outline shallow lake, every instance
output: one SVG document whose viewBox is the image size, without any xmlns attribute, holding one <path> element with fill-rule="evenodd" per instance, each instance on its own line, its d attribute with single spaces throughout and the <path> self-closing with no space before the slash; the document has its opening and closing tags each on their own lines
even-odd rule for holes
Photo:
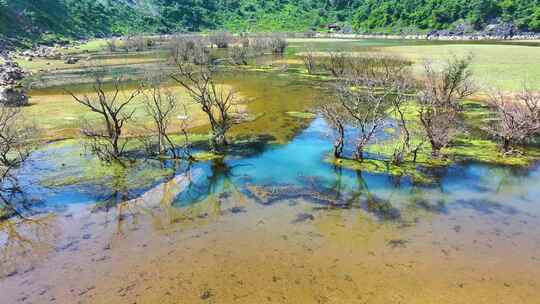
<svg viewBox="0 0 540 304">
<path fill-rule="evenodd" d="M 319 82 L 275 72 L 242 72 L 224 76 L 224 81 L 249 100 L 247 108 L 256 118 L 232 129 L 236 137 L 258 137 L 258 141 L 239 141 L 224 158 L 195 163 L 138 159 L 124 167 L 103 165 L 86 153 L 77 139 L 47 144 L 33 153 L 30 160 L 20 171 L 20 181 L 31 204 L 28 208 L 32 221 L 13 220 L 0 223 L 0 303 L 396 303 L 472 303 L 536 303 L 540 297 L 540 166 L 517 168 L 470 162 L 423 170 L 432 182 L 425 184 L 415 183 L 410 177 L 370 173 L 335 167 L 325 160 L 333 148 L 329 129 L 322 117 L 297 117 L 289 113 L 309 111 L 328 96 L 327 86 Z M 36 90 L 37 95 L 53 94 L 55 88 Z"/>
</svg>

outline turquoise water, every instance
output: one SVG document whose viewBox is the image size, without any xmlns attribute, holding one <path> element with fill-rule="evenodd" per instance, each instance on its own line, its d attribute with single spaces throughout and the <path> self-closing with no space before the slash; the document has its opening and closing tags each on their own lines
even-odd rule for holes
<svg viewBox="0 0 540 304">
<path fill-rule="evenodd" d="M 189 170 L 202 170 L 203 175 L 193 180 L 193 184 L 177 196 L 175 206 L 183 207 L 200 203 L 212 197 L 225 196 L 235 191 L 262 204 L 279 203 L 301 198 L 313 202 L 314 206 L 321 205 L 354 208 L 358 207 L 377 213 L 382 205 L 383 211 L 392 213 L 391 219 L 399 218 L 405 210 L 416 209 L 434 212 L 456 212 L 463 209 L 472 209 L 487 213 L 500 212 L 510 214 L 521 212 L 533 214 L 540 213 L 540 207 L 535 200 L 540 194 L 540 168 L 519 169 L 476 163 L 461 163 L 427 172 L 435 179 L 434 183 L 426 185 L 413 183 L 412 179 L 406 176 L 398 177 L 387 174 L 373 174 L 335 167 L 323 160 L 333 148 L 324 119 L 316 118 L 288 144 L 271 144 L 240 154 L 232 153 L 222 160 L 193 164 Z M 89 179 L 85 167 L 95 161 L 79 152 L 76 144 L 52 146 L 34 153 L 30 162 L 21 172 L 21 183 L 30 199 L 38 203 L 32 210 L 60 212 L 75 204 L 93 205 L 106 203 L 113 206 L 117 203 L 138 197 L 156 185 L 188 170 L 186 164 L 152 161 L 143 161 L 130 165 L 128 169 L 116 171 Z M 149 170 L 166 173 L 153 178 L 147 178 L 145 183 L 141 183 L 141 173 Z M 67 176 L 75 179 L 70 185 L 44 185 L 53 180 L 60 181 Z M 263 201 L 253 193 L 253 188 L 270 193 Z M 388 214 L 375 214 L 385 219 Z"/>
</svg>

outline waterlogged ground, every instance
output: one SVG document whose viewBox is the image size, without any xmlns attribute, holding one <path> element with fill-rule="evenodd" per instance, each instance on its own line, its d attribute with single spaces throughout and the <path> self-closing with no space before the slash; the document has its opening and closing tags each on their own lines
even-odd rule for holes
<svg viewBox="0 0 540 304">
<path fill-rule="evenodd" d="M 516 170 L 479 164 L 461 164 L 436 172 L 437 182 L 431 185 L 414 185 L 407 179 L 336 169 L 322 160 L 330 147 L 323 121 L 316 119 L 288 144 L 259 147 L 246 155 L 197 164 L 191 167 L 162 164 L 169 172 L 162 183 L 134 187 L 133 180 L 137 171 L 154 172 L 156 164 L 143 164 L 140 169 L 123 174 L 124 184 L 103 175 L 104 186 L 98 179 L 72 185 L 51 185 L 36 178 L 33 191 L 48 203 L 43 208 L 55 211 L 26 222 L 12 221 L 2 224 L 0 303 L 376 303 L 469 303 L 474 298 L 476 303 L 536 303 L 540 296 L 540 206 L 538 202 L 540 169 Z M 64 159 L 76 149 L 68 144 L 50 147 L 47 153 L 51 162 L 41 158 L 39 168 L 59 166 L 54 156 Z M 76 176 L 77 167 L 85 167 L 85 162 L 60 163 L 71 175 Z M 104 200 L 115 203 L 107 205 L 93 203 Z"/>
<path fill-rule="evenodd" d="M 249 118 L 231 131 L 237 140 L 226 157 L 192 164 L 171 161 L 139 160 L 127 163 L 125 167 L 104 165 L 85 153 L 77 138 L 48 144 L 33 153 L 30 160 L 20 172 L 20 181 L 32 206 L 29 220 L 14 219 L 0 223 L 0 303 L 472 303 L 540 303 L 540 166 L 534 163 L 527 167 L 515 168 L 468 161 L 421 171 L 429 182 L 420 184 L 407 176 L 398 176 L 384 168 L 374 173 L 335 167 L 326 160 L 333 144 L 324 120 L 310 113 L 317 104 L 329 98 L 327 84 L 297 74 L 293 71 L 229 71 L 221 76 L 225 85 L 238 91 Z M 62 72 L 45 80 L 44 86 L 33 89 L 33 105 L 27 108 L 51 138 L 73 137 L 82 114 L 56 86 L 76 74 Z M 205 126 L 199 122 L 194 129 L 194 139 L 204 140 Z M 78 92 L 86 91 L 84 84 L 74 83 L 68 88 Z M 287 58 L 272 59 L 275 66 L 287 64 Z M 36 115 L 54 107 L 55 115 Z M 196 153 L 204 153 L 203 144 L 196 146 Z"/>
</svg>

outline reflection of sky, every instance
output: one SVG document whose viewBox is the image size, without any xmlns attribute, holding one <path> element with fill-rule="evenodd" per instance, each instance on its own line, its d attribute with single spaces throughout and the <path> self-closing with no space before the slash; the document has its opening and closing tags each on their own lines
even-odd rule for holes
<svg viewBox="0 0 540 304">
<path fill-rule="evenodd" d="M 223 165 L 210 162 L 194 165 L 207 174 L 194 182 L 192 186 L 178 196 L 177 204 L 184 205 L 203 200 L 209 193 L 214 194 L 230 191 L 231 187 L 240 189 L 247 184 L 270 186 L 314 187 L 305 183 L 307 178 L 316 181 L 315 187 L 319 187 L 319 191 L 336 190 L 338 184 L 342 192 L 352 192 L 362 189 L 381 199 L 389 200 L 397 208 L 418 196 L 433 203 L 443 201 L 450 204 L 445 207 L 453 211 L 462 208 L 473 208 L 479 211 L 498 212 L 523 211 L 529 213 L 540 213 L 540 204 L 536 204 L 540 189 L 537 185 L 540 178 L 540 170 L 519 170 L 472 163 L 456 165 L 430 172 L 440 180 L 437 184 L 426 186 L 414 186 L 409 178 L 398 179 L 382 174 L 370 174 L 362 172 L 360 181 L 357 172 L 348 169 L 338 170 L 323 160 L 332 151 L 332 141 L 324 121 L 318 118 L 286 145 L 270 145 L 260 153 L 245 157 L 229 157 Z M 39 179 L 51 172 L 64 172 L 64 175 L 77 177 L 82 175 L 82 163 L 89 160 L 80 157 L 73 146 L 65 145 L 59 148 L 54 147 L 38 151 L 33 154 L 31 163 L 21 171 L 23 185 L 28 189 L 30 194 L 43 200 L 46 206 L 59 209 L 74 203 L 87 204 L 102 200 L 111 195 L 110 181 L 104 180 L 104 184 L 94 183 L 79 184 L 51 189 L 40 186 Z M 132 190 L 129 194 L 132 198 L 143 193 L 146 189 Z"/>
</svg>

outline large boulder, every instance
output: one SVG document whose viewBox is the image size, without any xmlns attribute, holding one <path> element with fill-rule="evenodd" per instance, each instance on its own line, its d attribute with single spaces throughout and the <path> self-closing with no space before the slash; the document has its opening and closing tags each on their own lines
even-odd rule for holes
<svg viewBox="0 0 540 304">
<path fill-rule="evenodd" d="M 6 86 L 4 87 L 0 87 L 0 104 L 8 106 L 24 106 L 28 104 L 28 97 L 25 90 L 22 87 Z"/>
<path fill-rule="evenodd" d="M 8 61 L 0 66 L 0 104 L 11 106 L 23 106 L 28 104 L 28 97 L 25 90 L 21 84 L 21 83 L 25 76 L 25 72 L 16 62 L 12 61 Z"/>
<path fill-rule="evenodd" d="M 17 85 L 24 79 L 25 75 L 24 71 L 16 62 L 12 61 L 8 61 L 0 65 L 0 86 Z"/>
<path fill-rule="evenodd" d="M 517 28 L 513 23 L 509 22 L 500 22 L 502 23 L 498 23 L 490 24 L 486 26 L 484 31 L 485 35 L 492 37 L 500 38 L 505 39 L 510 38 L 517 34 L 518 33 L 518 29 Z"/>
<path fill-rule="evenodd" d="M 68 64 L 76 64 L 79 60 L 79 58 L 75 57 L 69 57 L 65 59 L 65 63 Z"/>
</svg>

